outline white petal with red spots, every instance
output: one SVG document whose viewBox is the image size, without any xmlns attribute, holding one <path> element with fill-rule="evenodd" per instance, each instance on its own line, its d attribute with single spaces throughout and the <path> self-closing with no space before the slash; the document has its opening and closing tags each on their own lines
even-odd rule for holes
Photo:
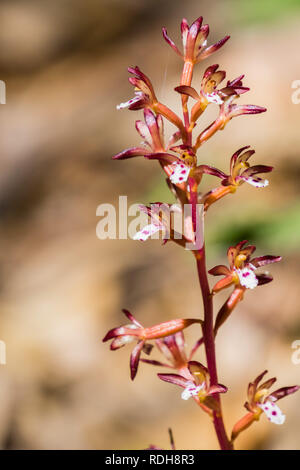
<svg viewBox="0 0 300 470">
<path fill-rule="evenodd" d="M 188 383 L 186 388 L 184 390 L 181 395 L 181 397 L 183 400 L 187 400 L 191 397 L 196 396 L 198 396 L 199 392 L 203 389 L 204 385 L 204 383 L 200 385 L 196 386 L 194 383 L 190 382 L 191 383 Z"/>
<path fill-rule="evenodd" d="M 274 403 L 270 401 L 267 401 L 263 404 L 259 404 L 258 406 L 263 410 L 267 417 L 269 421 L 275 424 L 280 425 L 284 423 L 286 418 L 279 407 Z"/>
<path fill-rule="evenodd" d="M 258 280 L 253 270 L 248 268 L 245 268 L 241 269 L 237 269 L 236 271 L 241 285 L 249 289 L 252 289 L 258 286 Z"/>
<path fill-rule="evenodd" d="M 115 107 L 119 110 L 122 109 L 127 108 L 134 103 L 140 100 L 142 96 L 142 93 L 140 92 L 135 92 L 135 94 L 134 98 L 131 99 L 126 102 L 121 103 Z"/>
<path fill-rule="evenodd" d="M 190 169 L 190 168 L 182 163 L 176 163 L 175 165 L 174 163 L 174 168 L 173 172 L 170 176 L 170 179 L 173 184 L 179 184 L 187 181 L 189 175 Z"/>
<path fill-rule="evenodd" d="M 154 224 L 150 224 L 146 226 L 141 230 L 134 235 L 133 239 L 136 240 L 145 241 L 155 233 L 162 229 L 163 228 L 158 225 Z"/>
<path fill-rule="evenodd" d="M 250 184 L 255 187 L 260 188 L 261 188 L 265 187 L 269 185 L 269 181 L 266 179 L 257 178 L 249 177 L 243 177 L 243 180 L 249 184 Z"/>
<path fill-rule="evenodd" d="M 212 103 L 218 104 L 221 105 L 223 104 L 223 101 L 218 94 L 219 93 L 213 92 L 209 94 L 207 94 L 205 95 L 207 100 L 208 101 Z"/>
</svg>

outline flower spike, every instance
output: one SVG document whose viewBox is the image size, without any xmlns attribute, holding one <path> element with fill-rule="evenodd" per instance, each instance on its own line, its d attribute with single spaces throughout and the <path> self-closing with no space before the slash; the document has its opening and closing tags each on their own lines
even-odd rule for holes
<svg viewBox="0 0 300 470">
<path fill-rule="evenodd" d="M 204 215 L 210 206 L 228 194 L 234 194 L 242 184 L 247 183 L 256 188 L 266 187 L 269 183 L 262 175 L 269 173 L 274 169 L 270 166 L 249 164 L 254 151 L 248 146 L 241 147 L 231 156 L 228 173 L 196 159 L 197 150 L 217 132 L 224 129 L 230 120 L 241 115 L 265 113 L 266 108 L 250 104 L 239 104 L 238 99 L 250 89 L 244 85 L 244 74 L 227 81 L 225 71 L 216 64 L 209 65 L 204 72 L 199 87 L 194 88 L 192 83 L 195 66 L 223 46 L 229 38 L 229 35 L 212 45 L 208 45 L 209 26 L 203 23 L 203 18 L 199 17 L 191 24 L 184 18 L 181 23 L 182 48 L 178 47 L 163 27 L 163 38 L 183 61 L 182 73 L 176 90 L 181 96 L 181 117 L 157 99 L 151 80 L 137 67 L 129 67 L 129 82 L 134 88 L 134 96 L 126 102 L 119 105 L 117 109 L 143 110 L 143 120 L 136 120 L 136 129 L 142 139 L 142 143 L 117 154 L 112 159 L 121 160 L 141 156 L 149 160 L 157 160 L 166 175 L 166 182 L 178 204 L 165 204 L 160 202 L 139 208 L 147 215 L 146 225 L 141 227 L 132 238 L 142 241 L 157 237 L 162 231 L 163 246 L 170 240 L 192 253 L 196 263 L 203 304 L 203 320 L 190 318 L 167 321 L 151 327 L 143 327 L 127 309 L 123 311 L 130 322 L 109 331 L 102 341 L 111 341 L 110 348 L 115 351 L 134 340 L 134 347 L 130 356 L 130 372 L 132 380 L 136 376 L 140 362 L 167 368 L 171 373 L 157 374 L 161 380 L 181 387 L 181 398 L 186 401 L 190 399 L 211 417 L 221 450 L 232 450 L 234 441 L 239 434 L 264 414 L 271 423 L 279 425 L 284 424 L 285 416 L 277 404 L 278 400 L 298 390 L 300 386 L 284 387 L 270 392 L 277 378 L 264 379 L 267 371 L 263 371 L 248 387 L 246 407 L 247 413 L 235 424 L 230 440 L 225 427 L 221 403 L 221 394 L 227 392 L 227 387 L 219 383 L 216 359 L 215 340 L 219 329 L 243 299 L 247 291 L 270 282 L 273 278 L 266 272 L 260 274 L 259 269 L 267 265 L 281 260 L 280 256 L 254 256 L 256 247 L 243 240 L 227 250 L 228 265 L 216 265 L 207 273 L 220 278 L 211 291 L 207 274 L 204 232 Z M 194 323 L 201 325 L 202 336 L 187 353 L 183 330 Z M 199 125 L 200 117 L 210 104 L 218 106 L 219 114 L 209 126 L 194 133 Z M 219 178 L 219 186 L 203 194 L 199 187 L 206 174 Z M 214 294 L 230 287 L 231 293 L 216 315 L 214 311 Z M 163 117 L 176 127 L 171 136 L 165 140 Z M 203 343 L 206 357 L 205 365 L 193 360 L 196 353 Z M 144 354 L 149 355 L 155 346 L 164 359 L 144 358 Z M 176 448 L 171 435 L 171 448 Z M 199 211 L 199 203 L 204 205 Z M 158 449 L 155 445 L 149 449 Z"/>
</svg>

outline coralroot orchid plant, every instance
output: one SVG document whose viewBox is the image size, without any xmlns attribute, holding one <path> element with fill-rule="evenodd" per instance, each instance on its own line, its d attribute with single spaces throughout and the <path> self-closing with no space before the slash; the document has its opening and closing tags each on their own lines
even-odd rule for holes
<svg viewBox="0 0 300 470">
<path fill-rule="evenodd" d="M 234 193 L 245 182 L 259 189 L 268 185 L 268 180 L 258 176 L 272 171 L 272 166 L 258 165 L 250 166 L 249 161 L 254 152 L 247 146 L 236 151 L 231 158 L 228 174 L 214 167 L 197 163 L 197 152 L 207 140 L 227 125 L 232 118 L 242 115 L 264 113 L 266 109 L 257 105 L 235 103 L 241 96 L 250 90 L 243 85 L 244 74 L 224 83 L 226 72 L 219 69 L 217 64 L 211 65 L 205 70 L 200 86 L 191 87 L 194 67 L 220 49 L 229 40 L 228 35 L 213 45 L 206 45 L 210 26 L 202 24 L 201 16 L 189 26 L 186 18 L 181 21 L 182 53 L 163 28 L 163 37 L 184 63 L 180 83 L 174 90 L 181 95 L 182 118 L 158 100 L 150 80 L 137 66 L 128 68 L 130 75 L 129 82 L 134 88 L 134 97 L 116 107 L 143 111 L 144 121 L 136 120 L 136 128 L 143 140 L 143 144 L 123 151 L 112 158 L 119 160 L 139 156 L 158 161 L 167 178 L 167 182 L 181 209 L 188 203 L 191 208 L 190 217 L 185 220 L 185 227 L 190 226 L 189 234 L 179 238 L 172 226 L 167 230 L 162 217 L 147 207 L 142 208 L 150 217 L 150 223 L 136 234 L 135 239 L 145 241 L 158 231 L 164 232 L 164 242 L 173 241 L 184 248 L 186 241 L 194 243 L 200 229 L 197 221 L 198 205 L 202 204 L 205 215 L 212 205 L 227 195 Z M 172 369 L 172 373 L 158 373 L 159 378 L 182 388 L 182 400 L 191 398 L 212 420 L 221 450 L 234 449 L 234 439 L 264 414 L 273 424 L 283 424 L 285 417 L 277 404 L 278 400 L 298 390 L 298 386 L 281 388 L 273 392 L 269 390 L 277 379 L 273 378 L 261 383 L 266 371 L 259 375 L 248 387 L 248 401 L 244 404 L 247 412 L 234 426 L 231 435 L 226 434 L 221 403 L 221 394 L 226 393 L 227 387 L 218 382 L 215 345 L 217 331 L 230 315 L 248 290 L 268 283 L 273 280 L 269 274 L 256 272 L 258 269 L 268 264 L 280 261 L 280 256 L 267 256 L 252 257 L 256 248 L 244 240 L 228 248 L 228 266 L 218 265 L 207 271 L 204 240 L 200 247 L 194 244 L 190 250 L 195 259 L 203 301 L 204 319 L 177 319 L 149 327 L 143 327 L 129 311 L 123 311 L 131 323 L 110 330 L 102 341 L 112 340 L 111 349 L 115 350 L 134 340 L 137 342 L 130 356 L 131 379 L 135 379 L 140 361 L 157 366 Z M 196 322 L 201 326 L 202 336 L 190 350 L 186 352 L 183 330 Z M 209 105 L 219 106 L 219 115 L 205 130 L 196 132 L 196 124 Z M 199 186 L 205 173 L 220 179 L 219 185 L 205 194 L 199 194 Z M 213 310 L 213 298 L 220 290 L 232 288 L 228 298 L 214 319 Z M 149 355 L 154 345 L 165 358 L 163 362 L 140 357 L 143 352 Z M 164 118 L 177 128 L 166 144 L 164 140 Z M 200 345 L 204 345 L 206 356 L 206 366 L 193 359 Z M 207 273 L 216 276 L 222 276 L 210 290 Z M 190 99 L 193 106 L 187 106 Z M 155 345 L 148 344 L 153 340 Z"/>
</svg>

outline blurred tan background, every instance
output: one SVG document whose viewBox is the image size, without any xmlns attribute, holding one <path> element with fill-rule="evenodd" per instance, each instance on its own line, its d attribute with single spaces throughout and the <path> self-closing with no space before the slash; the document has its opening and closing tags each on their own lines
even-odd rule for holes
<svg viewBox="0 0 300 470">
<path fill-rule="evenodd" d="M 275 280 L 271 284 L 248 293 L 246 299 L 218 335 L 219 379 L 231 388 L 223 399 L 228 430 L 242 416 L 248 382 L 266 368 L 279 379 L 278 386 L 300 383 L 300 367 L 291 363 L 292 342 L 300 338 L 299 300 L 300 162 L 299 106 L 292 103 L 292 82 L 300 78 L 300 56 L 298 52 L 300 20 L 300 0 L 216 0 L 212 2 L 169 0 L 8 0 L 0 2 L 0 79 L 7 83 L 7 104 L 0 105 L 1 155 L 0 194 L 0 337 L 7 344 L 7 365 L 0 365 L 0 447 L 6 449 L 138 449 L 153 444 L 169 448 L 167 428 L 172 427 L 178 449 L 214 449 L 217 445 L 209 420 L 190 403 L 180 399 L 180 389 L 157 380 L 158 369 L 142 364 L 134 383 L 130 382 L 128 365 L 131 346 L 112 353 L 101 340 L 107 330 L 124 322 L 120 308 L 127 307 L 145 326 L 180 316 L 186 317 L 202 315 L 202 305 L 192 257 L 170 245 L 163 248 L 159 242 L 138 243 L 131 240 L 98 240 L 96 236 L 96 208 L 101 203 L 117 203 L 119 195 L 128 195 L 129 202 L 172 201 L 157 165 L 138 159 L 126 162 L 112 162 L 111 155 L 140 142 L 133 125 L 140 112 L 116 111 L 116 104 L 129 98 L 133 92 L 127 81 L 126 66 L 138 64 L 151 78 L 161 100 L 179 110 L 180 99 L 172 89 L 178 84 L 181 62 L 161 38 L 161 27 L 166 25 L 172 38 L 179 40 L 179 22 L 184 15 L 191 21 L 202 14 L 211 27 L 210 43 L 230 33 L 231 39 L 224 48 L 199 67 L 194 83 L 199 89 L 201 75 L 208 65 L 218 62 L 230 80 L 245 72 L 245 84 L 252 89 L 241 101 L 268 107 L 268 113 L 236 119 L 201 149 L 199 161 L 216 165 L 227 172 L 230 157 L 235 150 L 249 143 L 257 150 L 252 163 L 275 164 L 270 186 L 261 191 L 245 184 L 234 197 L 229 197 L 215 206 L 207 218 L 208 266 L 225 261 L 226 247 L 244 238 L 258 245 L 258 254 L 282 254 L 285 261 L 270 268 Z M 300 448 L 300 394 L 281 401 L 287 420 L 284 426 L 271 425 L 264 417 L 237 441 L 237 448 L 279 449 Z M 200 335 L 193 326 L 187 334 L 190 343 Z M 216 115 L 215 106 L 203 120 L 203 127 Z M 204 190 L 217 182 L 212 178 L 205 181 Z M 218 295 L 216 306 L 221 304 L 226 296 Z"/>
</svg>

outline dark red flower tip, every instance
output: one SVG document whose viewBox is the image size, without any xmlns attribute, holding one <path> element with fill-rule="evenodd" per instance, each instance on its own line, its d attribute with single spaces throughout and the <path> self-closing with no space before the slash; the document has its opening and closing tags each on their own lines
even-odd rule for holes
<svg viewBox="0 0 300 470">
<path fill-rule="evenodd" d="M 133 381 L 136 376 L 138 369 L 138 368 L 140 357 L 145 341 L 139 341 L 133 350 L 130 357 L 130 369 L 131 381 L 132 379 Z"/>
<path fill-rule="evenodd" d="M 111 339 L 115 338 L 115 337 L 119 335 L 117 333 L 119 329 L 119 326 L 118 328 L 114 328 L 108 331 L 104 338 L 103 337 L 102 342 L 106 342 L 110 340 Z"/>
</svg>

